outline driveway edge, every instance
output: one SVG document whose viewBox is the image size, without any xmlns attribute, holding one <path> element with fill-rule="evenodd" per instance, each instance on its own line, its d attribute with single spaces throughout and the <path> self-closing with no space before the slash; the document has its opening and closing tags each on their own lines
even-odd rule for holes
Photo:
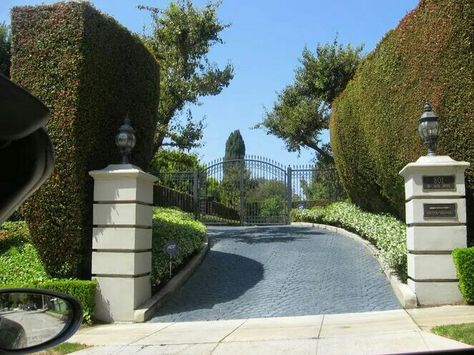
<svg viewBox="0 0 474 355">
<path fill-rule="evenodd" d="M 187 280 L 193 273 L 200 264 L 207 253 L 209 249 L 209 242 L 207 236 L 205 236 L 205 242 L 203 243 L 202 250 L 190 260 L 184 268 L 176 275 L 156 294 L 134 311 L 134 323 L 142 323 L 148 321 L 162 304 L 171 297 L 174 292 L 187 281 Z"/>
<path fill-rule="evenodd" d="M 314 227 L 312 228 L 324 229 L 350 238 L 364 245 L 374 257 L 375 257 L 390 283 L 391 286 L 398 300 L 404 309 L 417 308 L 417 299 L 415 294 L 406 284 L 401 281 L 392 269 L 386 267 L 379 258 L 379 250 L 369 242 L 356 234 L 338 227 L 322 224 L 303 222 L 293 222 L 292 225 L 298 226 Z"/>
</svg>

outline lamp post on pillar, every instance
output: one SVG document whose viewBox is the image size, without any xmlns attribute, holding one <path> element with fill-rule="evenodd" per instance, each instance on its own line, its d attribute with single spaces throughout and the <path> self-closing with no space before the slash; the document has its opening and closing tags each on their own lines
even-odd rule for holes
<svg viewBox="0 0 474 355">
<path fill-rule="evenodd" d="M 151 264 L 152 231 L 153 185 L 157 178 L 128 163 L 131 151 L 135 145 L 135 135 L 128 116 L 120 128 L 115 141 L 122 155 L 122 164 L 111 164 L 104 169 L 88 172 L 94 179 L 93 235 L 92 252 L 92 276 L 97 282 L 95 317 L 100 320 L 108 322 L 121 321 L 134 321 L 134 311 L 151 297 L 151 284 L 150 280 Z"/>
<path fill-rule="evenodd" d="M 456 161 L 447 156 L 436 156 L 437 141 L 439 134 L 439 122 L 429 103 L 425 102 L 424 111 L 419 121 L 418 131 L 422 140 L 428 147 L 428 154 L 419 158 L 416 162 L 410 163 L 399 172 L 405 178 L 405 196 L 406 204 L 408 284 L 410 288 L 416 295 L 419 305 L 430 305 L 461 303 L 463 299 L 458 289 L 458 282 L 454 265 L 451 255 L 453 248 L 466 247 L 466 214 L 464 173 L 469 163 Z"/>
</svg>

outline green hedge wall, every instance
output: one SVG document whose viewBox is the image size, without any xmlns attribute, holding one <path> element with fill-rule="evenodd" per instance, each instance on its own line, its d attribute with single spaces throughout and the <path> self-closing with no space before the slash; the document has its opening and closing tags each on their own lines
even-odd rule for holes
<svg viewBox="0 0 474 355">
<path fill-rule="evenodd" d="M 170 279 L 169 272 L 169 266 L 170 258 L 164 251 L 164 247 L 168 241 L 175 241 L 178 247 L 179 252 L 178 257 L 171 259 L 172 263 L 172 276 L 197 252 L 201 250 L 205 237 L 207 229 L 201 222 L 193 220 L 192 215 L 173 208 L 155 208 L 153 212 L 153 218 L 152 261 L 152 286 L 156 289 L 157 286 L 162 284 Z"/>
<path fill-rule="evenodd" d="M 459 288 L 465 300 L 470 304 L 474 304 L 474 248 L 460 248 L 454 250 L 452 254 L 455 266 L 457 271 L 457 275 L 459 279 Z"/>
<path fill-rule="evenodd" d="M 15 7 L 12 11 L 12 60 L 11 75 L 14 80 L 29 90 L 50 108 L 52 115 L 47 127 L 55 148 L 56 158 L 55 170 L 46 183 L 25 204 L 23 212 L 29 226 L 33 241 L 49 274 L 56 277 L 75 277 L 88 278 L 90 274 L 90 256 L 92 225 L 93 179 L 87 174 L 90 170 L 101 169 L 112 163 L 120 163 L 120 158 L 114 143 L 114 137 L 127 112 L 136 131 L 137 144 L 132 153 L 132 163 L 146 170 L 152 157 L 152 141 L 157 119 L 157 111 L 159 95 L 159 68 L 154 58 L 136 36 L 120 25 L 112 18 L 102 14 L 87 3 L 68 2 L 34 7 Z"/>
<path fill-rule="evenodd" d="M 331 143 L 334 152 L 337 169 L 348 195 L 356 203 L 365 209 L 376 212 L 385 211 L 404 218 L 404 201 L 403 178 L 397 174 L 408 163 L 425 154 L 427 149 L 421 144 L 417 131 L 418 120 L 422 113 L 425 97 L 430 101 L 440 118 L 441 134 L 439 145 L 439 154 L 448 155 L 457 160 L 474 161 L 474 89 L 474 3 L 470 0 L 421 0 L 418 6 L 402 20 L 397 28 L 387 33 L 375 50 L 366 57 L 359 66 L 353 79 L 334 103 L 330 126 Z M 469 229 L 473 235 L 474 211 L 474 168 L 467 170 L 467 193 Z"/>
</svg>

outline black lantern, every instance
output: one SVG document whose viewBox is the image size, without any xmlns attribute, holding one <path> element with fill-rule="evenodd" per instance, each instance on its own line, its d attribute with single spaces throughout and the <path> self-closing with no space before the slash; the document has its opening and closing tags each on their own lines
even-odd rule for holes
<svg viewBox="0 0 474 355">
<path fill-rule="evenodd" d="M 135 133 L 134 129 L 130 126 L 130 120 L 127 115 L 124 121 L 124 124 L 120 126 L 119 131 L 120 132 L 116 135 L 115 142 L 119 149 L 122 156 L 122 164 L 129 164 L 129 158 L 131 151 L 134 147 L 136 142 Z"/>
<path fill-rule="evenodd" d="M 427 100 L 424 105 L 424 111 L 419 121 L 418 131 L 421 138 L 424 144 L 428 145 L 428 156 L 436 156 L 436 152 L 437 142 L 439 134 L 439 125 L 438 118 L 435 113 L 434 113 L 430 104 Z"/>
</svg>

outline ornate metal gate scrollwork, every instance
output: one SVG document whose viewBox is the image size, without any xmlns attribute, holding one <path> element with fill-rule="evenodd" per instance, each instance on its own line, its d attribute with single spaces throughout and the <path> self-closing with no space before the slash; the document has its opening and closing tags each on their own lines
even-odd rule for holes
<svg viewBox="0 0 474 355">
<path fill-rule="evenodd" d="M 265 157 L 247 156 L 241 159 L 229 160 L 220 159 L 213 161 L 200 170 L 189 172 L 164 173 L 158 175 L 159 181 L 155 186 L 155 205 L 164 206 L 176 206 L 187 212 L 193 213 L 195 218 L 209 224 L 259 225 L 266 224 L 290 224 L 290 213 L 292 208 L 310 207 L 343 198 L 343 192 L 336 183 L 337 177 L 335 170 L 318 170 L 313 165 L 294 167 L 286 167 Z"/>
<path fill-rule="evenodd" d="M 230 160 L 219 160 L 211 162 L 200 172 L 199 207 L 200 219 L 207 223 L 218 223 L 261 224 L 284 224 L 289 223 L 289 219 L 287 179 L 287 171 L 282 165 L 269 159 L 251 156 L 240 159 Z"/>
</svg>

